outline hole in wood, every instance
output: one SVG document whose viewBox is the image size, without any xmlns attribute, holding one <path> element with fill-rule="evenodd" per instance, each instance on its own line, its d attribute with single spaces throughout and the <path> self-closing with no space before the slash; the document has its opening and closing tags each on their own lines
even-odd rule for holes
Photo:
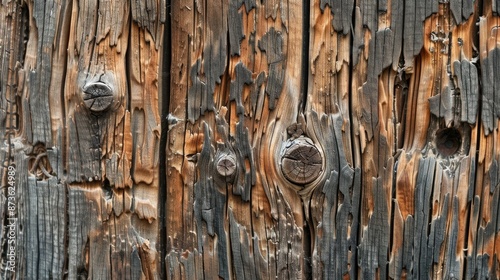
<svg viewBox="0 0 500 280">
<path fill-rule="evenodd" d="M 436 133 L 435 145 L 439 154 L 446 157 L 456 154 L 459 149 L 462 143 L 462 138 L 461 134 L 459 130 L 455 128 L 448 128 L 440 130 Z"/>
<path fill-rule="evenodd" d="M 107 178 L 105 178 L 101 186 L 103 195 L 106 200 L 109 200 L 113 198 L 113 191 L 109 181 Z"/>
<path fill-rule="evenodd" d="M 283 155 L 281 158 L 281 170 L 286 179 L 293 183 L 301 185 L 309 183 L 318 178 L 322 169 L 322 157 L 319 151 L 310 138 L 302 136 L 289 142 L 285 148 Z"/>
<path fill-rule="evenodd" d="M 99 113 L 105 111 L 110 107 L 114 100 L 113 91 L 110 86 L 104 83 L 100 82 L 97 82 L 86 85 L 83 89 L 83 97 L 84 103 L 87 108 L 93 112 Z"/>
</svg>

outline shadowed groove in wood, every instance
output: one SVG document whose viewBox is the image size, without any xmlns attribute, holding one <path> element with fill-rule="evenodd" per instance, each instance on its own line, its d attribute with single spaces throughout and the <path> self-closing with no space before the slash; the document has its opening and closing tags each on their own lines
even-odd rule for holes
<svg viewBox="0 0 500 280">
<path fill-rule="evenodd" d="M 167 245 L 166 247 L 167 238 L 166 224 L 166 213 L 167 193 L 167 165 L 166 151 L 169 127 L 168 117 L 170 108 L 170 103 L 172 59 L 171 58 L 172 54 L 171 5 L 171 0 L 165 0 L 165 23 L 162 48 L 161 79 L 161 85 L 162 85 L 160 93 L 161 107 L 161 132 L 159 150 L 159 174 L 158 199 L 159 241 L 158 247 L 159 257 L 159 268 L 158 275 L 160 279 L 166 279 L 166 267 L 165 262 Z"/>
</svg>

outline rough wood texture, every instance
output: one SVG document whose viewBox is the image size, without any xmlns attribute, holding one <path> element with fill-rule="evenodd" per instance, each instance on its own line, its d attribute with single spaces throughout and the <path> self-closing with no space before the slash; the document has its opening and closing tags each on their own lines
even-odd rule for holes
<svg viewBox="0 0 500 280">
<path fill-rule="evenodd" d="M 0 199 L 1 279 L 91 278 L 96 279 L 500 279 L 499 241 L 500 157 L 499 132 L 500 110 L 500 71 L 499 0 L 468 1 L 338 0 L 128 1 L 81 0 L 65 1 L 19 0 L 0 3 L 0 132 L 3 137 Z M 168 81 L 160 79 L 159 72 L 168 72 Z"/>
<path fill-rule="evenodd" d="M 160 52 L 166 8 L 162 0 L 137 3 L 133 1 L 4 1 L 0 4 L 2 49 L 1 131 L 7 146 L 2 147 L 3 175 L 9 166 L 15 166 L 15 196 L 2 193 L 2 201 L 12 198 L 16 206 L 14 214 L 17 219 L 15 247 L 17 265 L 11 272 L 5 265 L 6 255 L 2 252 L 2 279 L 61 279 L 66 278 L 159 279 L 160 255 L 157 251 L 158 241 L 158 203 L 160 119 L 159 90 Z M 2 250 L 10 240 L 2 233 Z M 8 212 L 2 212 L 3 221 L 7 222 Z"/>
<path fill-rule="evenodd" d="M 174 211 L 176 201 L 182 201 L 182 216 L 167 216 L 169 247 L 167 273 L 173 279 L 203 272 L 204 277 L 247 278 L 262 277 L 331 279 L 470 278 L 495 274 L 495 231 L 480 221 L 496 220 L 484 208 L 485 203 L 495 212 L 496 205 L 481 201 L 495 201 L 496 185 L 489 187 L 489 192 L 480 192 L 485 176 L 497 184 L 497 153 L 491 133 L 496 133 L 498 117 L 495 100 L 497 50 L 493 42 L 496 30 L 495 3 L 462 1 L 428 1 L 329 1 L 287 2 L 270 1 L 251 3 L 234 1 L 217 4 L 195 2 L 195 7 L 173 2 L 173 38 L 183 43 L 173 47 L 171 123 L 167 153 L 169 170 L 167 207 Z M 323 158 L 319 176 L 298 179 L 286 173 L 294 168 L 284 159 L 291 141 L 307 136 Z M 225 154 L 235 155 L 237 176 L 220 178 L 215 172 L 218 157 Z M 216 7 L 222 11 L 216 21 L 210 17 Z M 227 33 L 230 39 L 213 37 L 219 33 Z M 489 88 L 480 88 L 480 79 Z M 479 27 L 473 24 L 482 16 Z M 482 68 L 491 70 L 483 75 Z"/>
</svg>

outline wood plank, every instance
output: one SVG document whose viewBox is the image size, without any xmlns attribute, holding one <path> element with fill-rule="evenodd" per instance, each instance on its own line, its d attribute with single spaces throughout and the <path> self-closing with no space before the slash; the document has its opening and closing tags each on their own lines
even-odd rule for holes
<svg viewBox="0 0 500 280">
<path fill-rule="evenodd" d="M 65 269 L 66 255 L 66 193 L 65 186 L 56 176 L 62 173 L 62 162 L 63 154 L 61 150 L 63 120 L 60 109 L 63 77 L 65 66 L 67 21 L 66 17 L 69 11 L 67 3 L 33 1 L 28 3 L 16 2 L 2 3 L 1 14 L 9 19 L 2 25 L 2 70 L 8 78 L 7 83 L 2 82 L 6 87 L 2 89 L 1 130 L 6 146 L 2 148 L 2 160 L 6 169 L 14 168 L 13 193 L 7 192 L 7 206 L 14 208 L 1 217 L 6 221 L 9 216 L 15 224 L 12 233 L 16 236 L 12 239 L 5 239 L 2 234 L 2 244 L 11 244 L 15 256 L 13 270 L 2 270 L 2 278 L 22 277 L 35 278 L 63 277 Z M 52 10 L 45 10 L 44 4 L 50 5 Z M 46 15 L 52 12 L 52 17 Z"/>
<path fill-rule="evenodd" d="M 500 277 L 498 269 L 498 258 L 494 255 L 498 254 L 498 231 L 497 227 L 498 221 L 498 198 L 499 194 L 498 183 L 498 136 L 498 111 L 494 100 L 498 98 L 495 91 L 496 85 L 495 58 L 498 54 L 498 49 L 500 45 L 497 34 L 497 27 L 499 23 L 499 17 L 494 13 L 496 1 L 488 1 L 483 7 L 482 13 L 484 16 L 479 19 L 479 64 L 483 72 L 481 79 L 483 86 L 482 91 L 481 114 L 478 118 L 478 136 L 477 145 L 478 149 L 477 162 L 477 170 L 474 184 L 472 209 L 470 215 L 471 222 L 469 236 L 469 244 L 471 253 L 469 259 L 472 265 L 467 271 L 467 275 L 471 277 L 485 277 L 496 278 Z"/>
<path fill-rule="evenodd" d="M 15 176 L 18 226 L 16 277 L 39 278 L 87 277 L 128 278 L 156 278 L 158 258 L 156 250 L 158 236 L 157 201 L 159 175 L 158 164 L 158 152 L 160 125 L 158 94 L 159 50 L 162 40 L 165 2 L 151 1 L 138 8 L 128 1 L 113 3 L 102 1 L 69 2 L 65 1 L 15 1 L 2 3 L 1 14 L 12 19 L 2 25 L 2 38 L 11 41 L 12 55 L 4 56 L 7 52 L 2 49 L 2 67 L 9 76 L 8 91 L 2 89 L 1 113 L 2 133 L 8 145 L 2 155 L 4 165 L 19 168 Z M 70 231 L 70 226 L 80 226 L 80 232 Z M 134 41 L 129 44 L 131 24 Z M 152 11 L 149 15 L 141 14 L 144 10 Z M 131 15 L 132 8 L 141 13 Z M 128 66 L 127 55 L 133 61 Z M 134 77 L 129 86 L 128 77 Z M 5 274 L 6 279 L 15 274 Z"/>
<path fill-rule="evenodd" d="M 181 213 L 177 215 L 166 215 L 165 220 L 167 240 L 166 249 L 166 272 L 167 279 L 183 279 L 187 276 L 201 275 L 202 271 L 195 269 L 195 263 L 202 263 L 199 253 L 193 215 L 193 186 L 195 164 L 193 160 L 196 153 L 198 134 L 185 135 L 184 131 L 187 124 L 187 101 L 183 98 L 170 98 L 168 121 L 168 132 L 166 149 L 167 169 L 167 187 L 165 207 L 166 213 Z M 179 1 L 173 1 L 171 5 L 172 23 L 172 42 L 176 42 L 178 48 L 172 48 L 171 75 L 171 83 L 170 96 L 183 96 L 188 90 L 190 84 L 191 66 L 196 60 L 192 58 L 193 48 L 198 48 L 198 44 L 194 42 L 192 32 L 196 30 L 194 16 L 198 8 L 192 5 L 184 5 Z"/>
<path fill-rule="evenodd" d="M 359 264 L 358 273 L 360 278 L 379 278 L 384 279 L 394 273 L 389 262 L 402 262 L 390 254 L 390 245 L 393 240 L 391 230 L 393 179 L 394 164 L 398 156 L 396 152 L 397 130 L 401 121 L 395 113 L 396 77 L 401 70 L 400 57 L 405 53 L 412 52 L 407 44 L 413 40 L 414 34 L 401 31 L 407 29 L 406 24 L 413 24 L 415 14 L 406 14 L 402 25 L 402 11 L 408 12 L 412 11 L 411 2 L 395 1 L 382 5 L 368 1 L 364 1 L 359 4 L 359 10 L 363 24 L 357 25 L 355 38 L 359 38 L 354 43 L 361 49 L 352 69 L 351 98 L 351 109 L 353 113 L 353 122 L 354 148 L 355 159 L 361 171 L 361 195 L 359 204 L 358 253 L 357 259 Z M 401 45 L 402 35 L 413 37 L 404 39 L 405 45 Z M 403 257 L 402 248 L 393 248 L 401 251 L 399 258 Z M 413 63 L 407 59 L 408 64 Z"/>
<path fill-rule="evenodd" d="M 424 34 L 423 49 L 415 63 L 415 73 L 410 79 L 408 102 L 409 107 L 405 123 L 406 131 L 403 136 L 406 140 L 402 147 L 405 157 L 400 159 L 396 173 L 396 200 L 403 219 L 415 222 L 394 228 L 394 235 L 407 231 L 407 225 L 414 229 L 413 241 L 403 241 L 404 246 L 409 242 L 410 250 L 417 251 L 420 257 L 412 262 L 403 261 L 401 273 L 410 277 L 441 279 L 461 277 L 469 267 L 468 233 L 469 217 L 475 169 L 477 143 L 476 139 L 477 129 L 475 125 L 478 111 L 474 99 L 476 88 L 471 88 L 470 84 L 477 84 L 477 75 L 472 74 L 474 81 L 471 82 L 471 67 L 475 72 L 475 66 L 469 62 L 473 59 L 473 41 L 465 42 L 461 39 L 474 32 L 475 16 L 462 18 L 460 13 L 460 26 L 453 20 L 453 12 L 449 8 L 457 3 L 450 3 L 451 6 L 439 4 L 437 13 L 426 19 L 424 23 Z M 416 193 L 415 201 L 408 201 L 406 193 Z M 452 69 L 455 79 L 446 73 L 445 69 L 451 69 L 454 62 L 456 66 Z M 430 159 L 437 161 L 430 167 L 426 167 Z M 424 181 L 421 174 L 433 174 Z M 465 102 L 461 104 L 457 98 L 458 93 Z M 418 172 L 412 171 L 417 162 Z M 462 79 L 462 68 L 467 75 Z M 449 149 L 444 146 L 444 142 L 448 143 Z M 420 168 L 428 168 L 427 172 Z"/>
<path fill-rule="evenodd" d="M 186 128 L 175 125 L 170 131 L 170 139 L 185 138 L 185 142 L 171 141 L 167 151 L 170 166 L 184 166 L 183 176 L 169 178 L 168 183 L 170 190 L 167 196 L 174 193 L 184 184 L 184 198 L 176 201 L 186 201 L 184 214 L 167 229 L 168 239 L 177 240 L 170 248 L 169 258 L 180 258 L 177 249 L 193 251 L 194 257 L 190 266 L 195 274 L 204 269 L 206 275 L 228 278 L 241 273 L 252 279 L 258 270 L 263 279 L 275 275 L 282 277 L 294 277 L 303 274 L 301 230 L 302 225 L 300 199 L 293 189 L 286 189 L 283 176 L 279 183 L 275 181 L 280 171 L 277 165 L 280 149 L 275 149 L 272 153 L 266 152 L 270 146 L 279 146 L 284 139 L 271 131 L 286 131 L 286 127 L 296 121 L 296 113 L 301 99 L 296 99 L 300 87 L 301 43 L 297 36 L 301 36 L 302 22 L 288 22 L 288 16 L 301 14 L 300 5 L 279 3 L 275 6 L 247 1 L 230 3 L 198 3 L 192 8 L 173 2 L 174 19 L 173 38 L 192 38 L 193 43 L 187 52 L 174 53 L 173 58 L 174 69 L 187 67 L 181 80 L 173 80 L 175 100 L 171 105 L 171 120 L 175 123 L 190 120 Z M 234 175 L 218 174 L 217 169 L 223 161 L 235 165 Z M 190 228 L 205 234 L 195 237 L 196 242 L 188 244 L 189 235 L 179 233 Z M 171 267 L 171 277 L 181 274 L 174 272 L 180 267 Z M 227 25 L 228 17 L 236 21 L 236 25 Z M 253 17 L 263 19 L 262 23 L 254 24 Z M 184 100 L 186 93 L 189 97 L 186 105 L 181 105 Z M 194 261 L 203 254 L 203 263 Z M 273 170 L 274 177 L 262 170 Z M 194 218 L 194 222 L 186 224 L 190 216 Z M 182 263 L 179 259 L 170 263 L 178 265 Z M 283 201 L 293 200 L 286 207 Z M 195 175 L 195 180 L 189 179 L 190 174 Z M 228 217 L 223 223 L 217 219 Z M 243 265 L 252 267 L 242 271 Z M 241 34 L 253 34 L 243 38 Z M 285 83 L 285 75 L 291 78 Z M 294 240 L 291 244 L 283 240 Z M 176 19 L 176 15 L 186 14 Z M 246 255 L 247 250 L 254 254 Z M 193 203 L 188 202 L 191 195 Z M 175 223 L 184 224 L 182 228 Z M 196 27 L 189 27 L 193 22 Z"/>
<path fill-rule="evenodd" d="M 498 1 L 401 1 L 277 1 L 168 1 L 37 0 L 31 1 L 5 1 L 0 4 L 0 133 L 2 137 L 0 211 L 5 227 L 0 228 L 0 262 L 16 266 L 1 268 L 0 278 L 219 279 L 365 279 L 492 279 L 500 277 L 499 248 L 500 148 L 498 144 L 500 60 Z M 167 74 L 168 82 L 158 76 L 161 67 Z"/>
<path fill-rule="evenodd" d="M 144 3 L 144 8 L 126 0 L 113 4 L 100 1 L 72 6 L 77 15 L 71 22 L 72 34 L 69 39 L 69 52 L 66 88 L 66 99 L 69 155 L 67 183 L 72 183 L 76 193 L 83 192 L 86 196 L 74 196 L 72 203 L 79 205 L 97 202 L 99 210 L 95 217 L 102 222 L 109 221 L 114 223 L 101 225 L 90 221 L 87 237 L 70 236 L 70 240 L 83 238 L 87 243 L 92 261 L 81 264 L 76 263 L 77 274 L 86 273 L 95 277 L 129 278 L 133 275 L 151 278 L 157 273 L 158 255 L 155 247 L 158 229 L 157 218 L 158 151 L 160 133 L 158 96 L 159 48 L 163 28 L 160 22 L 165 19 L 159 11 L 162 1 Z M 80 245 L 75 251 L 84 249 L 82 241 L 73 241 Z M 106 259 L 92 258 L 99 255 L 110 256 Z M 96 268 L 102 262 L 108 263 L 107 267 Z M 88 182 L 92 186 L 90 191 L 86 190 Z M 146 10 L 151 11 L 149 15 L 142 13 Z M 78 34 L 89 35 L 82 38 Z M 94 192 L 95 187 L 102 191 Z M 91 155 L 84 156 L 89 150 Z"/>
</svg>

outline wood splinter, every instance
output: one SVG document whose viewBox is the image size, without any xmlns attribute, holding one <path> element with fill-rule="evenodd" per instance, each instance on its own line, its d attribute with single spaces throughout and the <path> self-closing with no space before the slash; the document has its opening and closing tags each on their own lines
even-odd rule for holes
<svg viewBox="0 0 500 280">
<path fill-rule="evenodd" d="M 288 141 L 281 159 L 281 170 L 286 179 L 293 183 L 301 185 L 309 183 L 318 178 L 322 170 L 322 157 L 319 151 L 310 138 L 302 136 L 289 142 Z"/>
<path fill-rule="evenodd" d="M 100 113 L 108 109 L 112 105 L 114 98 L 113 90 L 110 86 L 102 82 L 95 82 L 84 86 L 83 91 L 83 100 L 86 107 L 91 111 L 96 113 Z"/>
</svg>

